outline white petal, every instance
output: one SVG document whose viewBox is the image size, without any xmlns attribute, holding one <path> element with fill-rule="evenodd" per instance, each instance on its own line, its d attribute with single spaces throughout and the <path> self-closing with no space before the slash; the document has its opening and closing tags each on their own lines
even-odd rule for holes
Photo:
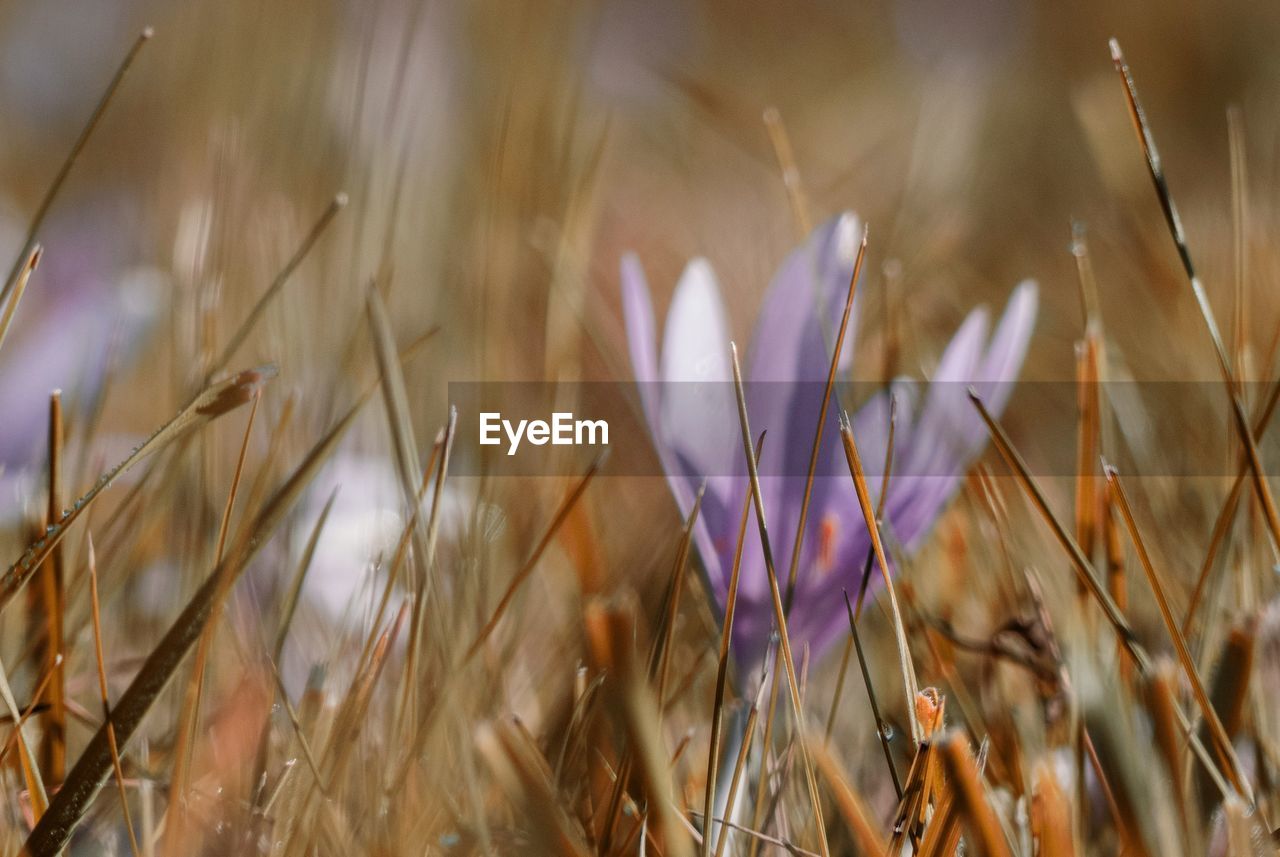
<svg viewBox="0 0 1280 857">
<path fill-rule="evenodd" d="M 662 393 L 660 397 L 662 440 L 675 454 L 685 476 L 698 483 L 702 478 L 727 475 L 741 450 L 729 352 L 729 330 L 714 274 L 706 260 L 696 259 L 688 265 L 678 285 L 667 318 L 661 357 Z"/>
<path fill-rule="evenodd" d="M 705 259 L 699 258 L 689 262 L 676 288 L 666 322 L 661 359 L 661 377 L 664 382 L 705 381 L 731 381 L 728 327 L 715 276 L 709 263 Z"/>
</svg>

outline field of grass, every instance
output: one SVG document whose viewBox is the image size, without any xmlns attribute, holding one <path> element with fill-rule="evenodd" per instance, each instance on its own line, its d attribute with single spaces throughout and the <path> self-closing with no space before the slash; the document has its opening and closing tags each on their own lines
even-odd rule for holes
<svg viewBox="0 0 1280 857">
<path fill-rule="evenodd" d="M 59 0 L 0 13 L 0 259 L 10 266 L 0 298 L 0 855 L 666 855 L 1121 855 L 1264 855 L 1280 851 L 1280 453 L 1269 424 L 1280 396 L 1280 256 L 1271 241 L 1280 217 L 1280 13 L 1261 4 L 945 3 L 938 0 L 677 2 L 246 0 Z M 563 412 L 609 424 L 569 443 L 480 444 L 481 400 L 517 421 Z"/>
</svg>

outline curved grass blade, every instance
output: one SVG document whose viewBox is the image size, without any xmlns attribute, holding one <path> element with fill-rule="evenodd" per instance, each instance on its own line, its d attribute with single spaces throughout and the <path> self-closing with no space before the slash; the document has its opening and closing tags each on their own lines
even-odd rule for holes
<svg viewBox="0 0 1280 857">
<path fill-rule="evenodd" d="M 112 770 L 110 737 L 113 731 L 118 746 L 123 749 L 208 623 L 216 605 L 281 522 L 347 430 L 368 398 L 366 394 L 344 415 L 267 502 L 158 643 L 105 722 L 95 734 L 25 844 L 24 852 L 32 857 L 51 857 L 62 850 Z"/>
<path fill-rule="evenodd" d="M 806 739 L 805 715 L 801 698 L 796 668 L 790 644 L 784 607 L 770 543 L 755 457 L 753 448 L 736 344 L 730 343 L 731 359 L 744 455 L 747 460 L 751 494 L 763 551 L 774 610 L 774 617 L 780 637 L 779 644 L 785 671 L 802 764 L 808 789 L 812 813 L 822 857 L 829 857 L 830 851 L 827 840 L 821 800 Z"/>
<path fill-rule="evenodd" d="M 1162 583 L 1138 529 L 1136 519 L 1115 468 L 1104 460 L 1103 469 L 1108 485 L 1114 489 L 1114 497 L 1148 582 L 1196 703 L 1200 707 L 1207 733 L 1211 739 L 1223 771 L 1238 791 L 1250 804 L 1254 803 L 1253 793 L 1227 732 L 1196 668 L 1188 646 L 1174 616 Z"/>
<path fill-rule="evenodd" d="M 47 189 L 31 221 L 19 255 L 6 278 L 2 293 L 8 294 L 23 274 L 27 259 L 36 248 L 36 239 L 47 215 L 76 162 L 96 129 L 118 91 L 123 80 L 142 48 L 154 35 L 153 29 L 148 25 L 138 35 L 111 79 L 86 123 Z"/>
<path fill-rule="evenodd" d="M 1211 340 L 1231 407 L 1235 427 L 1249 463 L 1254 485 L 1274 546 L 1280 550 L 1280 511 L 1268 484 L 1255 437 L 1251 429 L 1243 404 L 1238 380 L 1235 376 L 1222 336 L 1206 292 L 1193 264 L 1182 224 L 1167 183 L 1155 142 L 1143 109 L 1138 99 L 1134 80 L 1117 40 L 1113 38 L 1109 43 L 1113 63 L 1122 80 L 1129 109 L 1167 225 Z"/>
<path fill-rule="evenodd" d="M 71 524 L 81 516 L 101 494 L 121 476 L 140 461 L 164 447 L 176 438 L 250 401 L 263 384 L 275 376 L 277 370 L 273 364 L 243 371 L 232 377 L 208 388 L 194 399 L 173 418 L 132 451 L 130 455 L 101 477 L 95 485 L 55 521 L 49 524 L 43 537 L 31 544 L 0 578 L 0 613 L 7 606 L 62 539 Z"/>
<path fill-rule="evenodd" d="M 347 205 L 348 199 L 346 193 L 338 192 L 332 199 L 293 254 L 276 276 L 232 335 L 220 353 L 207 370 L 206 379 L 211 379 L 227 366 L 253 330 L 265 311 L 309 253 L 338 212 Z"/>
<path fill-rule="evenodd" d="M 40 244 L 35 244 L 25 259 L 25 263 L 20 268 L 12 284 L 6 286 L 0 293 L 0 345 L 3 345 L 7 333 L 16 312 L 17 306 L 22 297 L 30 277 L 37 267 L 43 252 Z"/>
</svg>

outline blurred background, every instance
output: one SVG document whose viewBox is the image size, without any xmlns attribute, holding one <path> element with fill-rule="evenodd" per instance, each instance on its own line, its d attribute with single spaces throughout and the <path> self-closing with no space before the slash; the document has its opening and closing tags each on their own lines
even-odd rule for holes
<svg viewBox="0 0 1280 857">
<path fill-rule="evenodd" d="M 47 390 L 65 389 L 71 442 L 88 414 L 116 444 L 149 431 L 191 394 L 194 382 L 340 190 L 350 198 L 236 358 L 243 366 L 274 359 L 311 430 L 328 420 L 337 390 L 366 368 L 364 297 L 368 282 L 382 282 L 402 346 L 431 334 L 405 369 L 420 447 L 446 419 L 448 381 L 630 379 L 618 299 L 618 259 L 630 249 L 644 260 L 659 316 L 687 259 L 705 255 L 718 271 L 735 335 L 746 339 L 770 275 L 810 222 L 852 208 L 870 227 L 855 378 L 874 381 L 898 372 L 927 377 L 945 339 L 974 304 L 1001 305 L 1018 280 L 1038 279 L 1043 307 L 1023 379 L 1072 381 L 1082 320 L 1071 224 L 1087 229 L 1114 378 L 1217 381 L 1211 349 L 1165 229 L 1106 47 L 1117 36 L 1131 62 L 1198 265 L 1227 336 L 1243 318 L 1250 377 L 1259 378 L 1278 310 L 1267 284 L 1274 277 L 1280 59 L 1272 49 L 1280 11 L 1256 3 L 1034 4 L 1011 2 L 684 2 L 516 3 L 365 2 L 81 3 L 7 4 L 0 19 L 0 106 L 8 120 L 0 147 L 0 248 L 16 254 L 29 216 L 130 43 L 145 24 L 156 28 L 40 232 L 46 250 L 3 358 L 4 453 L 10 474 L 40 461 Z M 1238 107 L 1245 168 L 1245 304 L 1237 313 L 1228 109 Z M 1060 430 L 1074 443 L 1069 385 L 1057 399 L 1009 412 L 1014 437 Z M 42 350 L 32 345 L 69 326 L 48 318 L 77 307 L 97 326 Z M 666 488 L 655 478 L 617 500 L 661 515 Z M 796 195 L 784 187 L 778 131 L 800 176 Z M 354 445 L 377 450 L 385 432 L 375 414 Z M 1203 440 L 1215 457 L 1226 453 L 1216 421 Z"/>
<path fill-rule="evenodd" d="M 745 335 L 768 277 L 799 233 L 763 113 L 775 107 L 791 144 L 812 219 L 853 208 L 871 228 L 869 299 L 886 290 L 886 267 L 916 336 L 930 341 L 977 301 L 999 302 L 1022 277 L 1041 280 L 1046 307 L 1029 377 L 1071 376 L 1070 345 L 1080 326 L 1069 223 L 1087 225 L 1108 323 L 1160 322 L 1175 336 L 1194 318 L 1134 140 L 1105 40 L 1118 37 L 1135 72 L 1199 266 L 1224 319 L 1230 314 L 1232 263 L 1227 107 L 1240 106 L 1247 151 L 1252 278 L 1265 281 L 1276 192 L 1277 11 L 1254 3 L 1038 4 L 1003 2 L 629 2 L 512 4 L 484 2 L 77 3 L 5 4 L 0 82 L 5 250 L 15 250 L 27 219 L 135 34 L 147 23 L 157 28 L 42 231 L 47 254 L 23 312 L 31 323 L 65 295 L 105 292 L 125 280 L 144 280 L 162 334 L 141 345 L 148 384 L 146 401 L 185 379 L 174 358 L 228 333 L 339 189 L 352 200 L 272 316 L 308 329 L 277 354 L 265 327 L 244 357 L 273 357 L 297 372 L 329 373 L 333 338 L 349 334 L 364 282 L 389 267 L 397 329 L 404 337 L 439 326 L 428 364 L 431 378 L 539 378 L 577 371 L 607 377 L 627 367 L 619 345 L 616 270 L 620 253 L 635 249 L 648 267 L 659 311 L 687 258 L 706 255 L 722 276 L 735 329 Z M 414 399 L 423 423 L 440 423 L 445 407 L 441 385 L 424 384 Z M 1125 337 L 1119 344 L 1138 372 L 1152 368 L 1143 337 Z M 150 426 L 121 385 L 114 418 Z M 1207 364 L 1207 342 L 1188 324 L 1187 365 Z M 1264 288 L 1249 319 L 1262 332 L 1272 320 Z"/>
<path fill-rule="evenodd" d="M 47 390 L 67 390 L 73 441 L 77 413 L 101 401 L 104 435 L 145 433 L 189 395 L 200 363 L 216 353 L 339 190 L 351 198 L 238 357 L 241 362 L 277 360 L 284 384 L 306 391 L 352 374 L 368 282 L 381 279 L 402 344 L 434 332 L 407 375 L 421 445 L 446 418 L 448 380 L 629 379 L 616 287 L 619 256 L 633 249 L 648 269 L 659 316 L 686 260 L 705 255 L 719 274 L 736 336 L 746 338 L 771 271 L 803 232 L 801 225 L 852 208 L 871 228 L 856 378 L 928 373 L 942 343 L 973 304 L 1000 305 L 1019 279 L 1039 280 L 1043 308 L 1024 379 L 1071 380 L 1082 319 L 1070 225 L 1086 227 L 1106 328 L 1108 345 L 1117 378 L 1215 381 L 1211 351 L 1161 219 L 1107 51 L 1107 38 L 1118 37 L 1134 70 L 1200 270 L 1228 333 L 1236 314 L 1228 108 L 1239 108 L 1246 176 L 1244 341 L 1254 343 L 1254 378 L 1277 318 L 1268 283 L 1277 265 L 1268 243 L 1276 216 L 1280 60 L 1272 49 L 1280 12 L 1259 3 L 1032 4 L 1002 1 L 758 2 L 441 3 L 424 0 L 359 2 L 7 3 L 0 15 L 0 108 L 8 120 L 0 147 L 0 250 L 16 254 L 31 213 L 130 43 L 145 24 L 157 28 L 40 232 L 46 250 L 4 361 L 14 363 L 55 310 L 77 305 L 117 326 L 38 353 L 0 383 L 8 470 L 38 459 Z M 801 181 L 788 198 L 776 132 L 784 134 Z M 327 418 L 331 397 L 307 395 L 300 405 L 315 426 Z M 1012 409 L 1014 434 L 1045 417 Z M 109 394 L 95 390 L 104 365 L 111 366 Z"/>
</svg>

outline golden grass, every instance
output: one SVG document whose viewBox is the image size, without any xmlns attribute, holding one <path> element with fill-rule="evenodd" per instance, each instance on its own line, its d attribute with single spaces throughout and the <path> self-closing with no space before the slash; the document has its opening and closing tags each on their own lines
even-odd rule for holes
<svg viewBox="0 0 1280 857">
<path fill-rule="evenodd" d="M 495 129 L 478 116 L 476 134 L 497 136 L 479 239 L 459 249 L 430 329 L 396 313 L 412 302 L 404 269 L 400 184 L 413 176 L 403 155 L 385 223 L 370 200 L 336 193 L 309 226 L 280 228 L 270 276 L 228 329 L 199 314 L 164 327 L 182 407 L 171 407 L 157 368 L 119 377 L 157 430 L 115 464 L 91 458 L 87 490 L 68 450 L 95 441 L 101 425 L 52 398 L 44 475 L 0 585 L 0 694 L 4 699 L 0 855 L 65 853 L 329 855 L 886 855 L 1274 854 L 1280 797 L 1275 608 L 1280 527 L 1261 445 L 1280 393 L 1250 402 L 1242 381 L 1257 376 L 1251 326 L 1250 182 L 1242 114 L 1230 113 L 1233 309 L 1229 344 L 1219 330 L 1127 65 L 1114 41 L 1112 51 L 1161 211 L 1211 343 L 1229 410 L 1226 478 L 1185 489 L 1214 525 L 1171 515 L 1156 486 L 1107 465 L 1122 430 L 1103 395 L 1124 326 L 1103 324 L 1109 303 L 1081 228 L 1073 231 L 1072 258 L 1084 324 L 1051 320 L 1077 337 L 1074 410 L 997 418 L 973 395 L 993 447 L 917 556 L 900 555 L 871 489 L 850 420 L 842 414 L 839 439 L 822 436 L 839 362 L 831 361 L 787 575 L 778 576 L 757 464 L 766 438 L 751 431 L 736 347 L 731 348 L 743 462 L 749 477 L 723 611 L 704 585 L 694 534 L 706 495 L 677 523 L 662 485 L 612 474 L 603 455 L 568 477 L 525 480 L 456 475 L 458 413 L 422 404 L 446 388 L 434 331 L 466 328 L 485 368 L 498 364 L 513 338 L 546 336 L 531 374 L 575 380 L 624 352 L 586 300 L 598 275 L 590 247 L 609 220 L 593 196 L 608 158 L 608 130 L 577 139 L 553 56 L 540 56 L 533 101 L 511 96 Z M 833 572 L 831 598 L 844 598 L 850 625 L 842 659 L 794 649 L 787 623 L 821 444 L 841 443 L 849 470 L 848 503 L 873 545 L 864 565 Z M 342 485 L 317 498 L 314 482 L 333 457 L 372 448 L 394 477 L 396 524 L 384 551 L 351 566 L 345 616 L 326 615 L 311 594 L 345 528 Z M 151 30 L 133 45 L 40 202 L 0 299 L 0 370 L 24 329 L 46 219 Z M 737 670 L 732 645 L 748 526 L 759 531 L 776 636 L 758 676 Z M 800 148 L 773 107 L 759 129 L 776 159 L 794 223 L 807 232 L 813 195 L 800 184 Z M 349 300 L 322 336 L 290 301 L 294 280 L 332 280 Z M 1075 444 L 1071 478 L 1041 479 L 1014 441 L 1032 431 Z M 834 346 L 839 355 L 871 245 L 864 232 Z M 525 140 L 562 144 L 539 170 L 508 171 Z M 543 317 L 529 313 L 521 276 L 563 300 Z M 887 355 L 907 345 L 872 315 L 859 321 Z M 278 364 L 227 373 L 251 349 L 265 349 Z M 541 229 L 530 241 L 504 242 L 505 229 L 526 217 Z M 582 322 L 582 353 L 563 336 Z M 318 352 L 337 359 L 316 367 L 298 358 Z M 364 244 L 376 244 L 375 265 L 359 262 Z M 844 677 L 856 655 L 862 690 Z M 736 813 L 715 818 L 718 793 Z M 885 587 L 868 590 L 874 560 Z M 181 332 L 200 329 L 189 354 Z"/>
</svg>

